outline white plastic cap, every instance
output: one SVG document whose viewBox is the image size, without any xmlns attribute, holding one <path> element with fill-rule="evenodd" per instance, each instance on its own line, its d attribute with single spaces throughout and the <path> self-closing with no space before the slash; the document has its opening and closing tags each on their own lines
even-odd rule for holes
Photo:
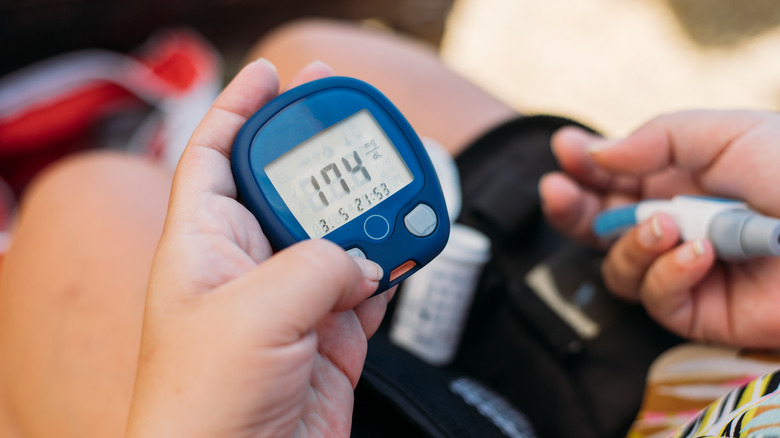
<svg viewBox="0 0 780 438">
<path fill-rule="evenodd" d="M 488 237 L 482 233 L 472 228 L 462 224 L 456 223 L 452 225 L 449 240 L 440 257 L 478 265 L 484 264 L 490 257 L 491 243 Z"/>
<path fill-rule="evenodd" d="M 431 160 L 440 181 L 451 224 L 456 220 L 460 213 L 462 202 L 462 197 L 459 173 L 454 160 L 449 152 L 440 144 L 431 138 L 423 137 L 422 141 Z"/>
</svg>

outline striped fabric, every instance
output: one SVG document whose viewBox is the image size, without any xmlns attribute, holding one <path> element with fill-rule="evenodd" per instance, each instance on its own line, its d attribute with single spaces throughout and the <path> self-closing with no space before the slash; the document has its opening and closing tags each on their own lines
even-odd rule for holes
<svg viewBox="0 0 780 438">
<path fill-rule="evenodd" d="M 734 349 L 686 343 L 665 353 L 654 362 L 649 373 L 642 407 L 628 435 L 629 438 L 753 437 L 780 437 L 780 356 L 779 352 L 747 352 Z"/>
<path fill-rule="evenodd" d="M 780 437 L 780 370 L 758 378 L 729 393 L 710 405 L 670 437 L 676 438 L 717 437 Z"/>
</svg>

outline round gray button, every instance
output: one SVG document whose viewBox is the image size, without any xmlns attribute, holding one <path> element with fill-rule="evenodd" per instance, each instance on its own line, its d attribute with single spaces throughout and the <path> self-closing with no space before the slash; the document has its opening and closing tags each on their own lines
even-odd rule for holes
<svg viewBox="0 0 780 438">
<path fill-rule="evenodd" d="M 431 207 L 425 204 L 419 204 L 404 217 L 404 223 L 408 231 L 412 234 L 419 237 L 425 237 L 433 233 L 437 225 L 437 215 Z"/>
</svg>

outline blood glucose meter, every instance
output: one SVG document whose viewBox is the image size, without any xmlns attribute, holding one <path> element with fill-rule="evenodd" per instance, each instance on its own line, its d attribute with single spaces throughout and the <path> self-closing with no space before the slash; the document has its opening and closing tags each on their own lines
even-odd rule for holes
<svg viewBox="0 0 780 438">
<path fill-rule="evenodd" d="M 370 259 L 381 266 L 385 272 L 377 291 L 384 291 L 418 270 L 442 251 L 448 239 L 450 224 L 441 188 L 433 166 L 420 140 L 408 122 L 389 100 L 369 84 L 352 78 L 332 77 L 311 82 L 285 92 L 264 106 L 246 122 L 235 139 L 231 162 L 241 201 L 255 215 L 272 245 L 278 250 L 307 238 L 324 238 L 339 244 L 351 255 Z"/>
</svg>

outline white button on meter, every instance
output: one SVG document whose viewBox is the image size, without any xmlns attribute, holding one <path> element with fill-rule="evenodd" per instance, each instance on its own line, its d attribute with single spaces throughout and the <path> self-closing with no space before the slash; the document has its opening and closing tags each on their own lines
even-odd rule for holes
<svg viewBox="0 0 780 438">
<path fill-rule="evenodd" d="M 412 234 L 419 237 L 424 237 L 430 235 L 435 230 L 437 223 L 437 216 L 431 207 L 425 204 L 420 204 L 404 217 L 404 223 L 408 231 Z"/>
</svg>

